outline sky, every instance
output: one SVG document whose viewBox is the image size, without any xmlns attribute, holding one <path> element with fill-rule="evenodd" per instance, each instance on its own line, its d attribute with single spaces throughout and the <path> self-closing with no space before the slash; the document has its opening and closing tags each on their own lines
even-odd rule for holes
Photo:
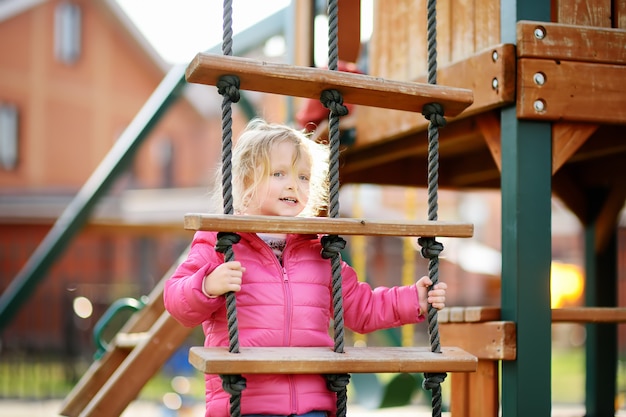
<svg viewBox="0 0 626 417">
<path fill-rule="evenodd" d="M 222 35 L 222 12 L 223 0 L 116 0 L 120 6 L 166 61 L 173 63 L 183 63 L 188 62 L 199 52 L 221 43 Z M 237 33 L 251 26 L 258 21 L 289 5 L 290 0 L 233 0 L 233 32 Z"/>
<path fill-rule="evenodd" d="M 169 63 L 188 63 L 198 53 L 221 43 L 222 37 L 222 14 L 223 0 L 115 0 L 162 57 Z M 290 0 L 233 0 L 233 30 L 235 34 L 249 27 L 290 4 Z M 368 12 L 371 8 L 371 0 L 363 0 L 362 5 L 362 38 L 371 30 L 371 16 Z"/>
</svg>

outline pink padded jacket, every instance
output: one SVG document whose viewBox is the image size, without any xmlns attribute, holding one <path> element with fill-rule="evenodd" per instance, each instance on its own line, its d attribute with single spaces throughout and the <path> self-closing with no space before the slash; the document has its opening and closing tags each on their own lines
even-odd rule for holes
<svg viewBox="0 0 626 417">
<path fill-rule="evenodd" d="M 268 245 L 255 234 L 242 233 L 240 242 L 233 246 L 236 260 L 246 267 L 241 291 L 236 293 L 240 346 L 335 346 L 328 330 L 332 316 L 332 275 L 329 260 L 320 257 L 321 243 L 316 235 L 288 235 L 282 266 Z M 190 327 L 202 325 L 206 337 L 204 346 L 228 346 L 227 318 L 224 297 L 207 298 L 202 291 L 203 278 L 224 261 L 223 255 L 215 251 L 216 232 L 196 232 L 188 256 L 166 283 L 164 291 L 165 306 L 169 313 L 184 325 Z M 367 283 L 359 282 L 353 268 L 342 262 L 344 321 L 346 328 L 362 333 L 424 320 L 419 310 L 418 294 L 415 286 L 372 289 Z M 314 410 L 326 410 L 332 415 L 336 409 L 336 395 L 326 388 L 325 377 L 318 375 L 244 375 L 248 383 L 242 394 L 241 414 L 301 414 Z M 206 374 L 206 417 L 229 417 L 229 395 L 222 389 L 220 376 Z"/>
</svg>

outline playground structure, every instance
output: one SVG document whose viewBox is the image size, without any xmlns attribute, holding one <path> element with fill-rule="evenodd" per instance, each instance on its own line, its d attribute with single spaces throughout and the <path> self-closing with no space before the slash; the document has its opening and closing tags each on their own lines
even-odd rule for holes
<svg viewBox="0 0 626 417">
<path fill-rule="evenodd" d="M 623 140 L 626 120 L 626 93 L 619 81 L 626 72 L 626 6 L 624 2 L 594 1 L 593 14 L 586 14 L 576 7 L 577 2 L 476 1 L 473 5 L 453 1 L 445 4 L 439 23 L 448 15 L 450 24 L 439 31 L 440 63 L 439 84 L 473 90 L 474 103 L 441 131 L 439 184 L 452 188 L 501 187 L 503 218 L 502 306 L 497 316 L 490 312 L 487 323 L 502 319 L 502 356 L 491 359 L 502 360 L 502 414 L 507 416 L 550 415 L 550 325 L 553 319 L 549 298 L 550 232 L 550 199 L 553 191 L 585 225 L 586 253 L 586 304 L 590 307 L 616 307 L 616 223 L 624 202 Z M 83 378 L 76 391 L 93 394 L 69 398 L 65 415 L 75 415 L 84 408 L 83 415 L 117 415 L 136 394 L 126 386 L 141 387 L 189 333 L 163 314 L 158 287 L 147 306 L 128 324 L 97 368 Z M 426 122 L 412 114 L 394 111 L 370 113 L 369 107 L 361 107 L 358 116 L 356 144 L 344 152 L 342 181 L 423 186 L 426 175 L 402 175 L 427 157 Z M 404 4 L 408 9 L 390 7 L 392 2 L 379 2 L 370 52 L 370 75 L 403 81 L 417 81 L 424 70 L 418 66 L 426 46 L 424 34 L 413 29 L 423 26 L 424 4 Z M 587 416 L 612 415 L 615 390 L 616 326 L 589 327 L 587 342 Z M 624 321 L 623 310 L 587 309 L 574 312 L 578 321 L 594 322 L 601 314 L 606 322 Z M 459 400 L 453 397 L 453 415 L 493 415 L 471 413 L 471 405 L 454 409 Z M 405 39 L 383 43 L 399 29 L 397 21 L 404 21 Z M 476 395 L 453 387 L 453 393 L 473 404 Z M 342 13 L 356 12 L 358 1 L 342 3 Z M 304 2 L 299 2 L 301 22 L 311 22 Z M 123 342 L 123 334 L 148 334 L 143 338 Z M 73 401 L 82 401 L 93 396 L 91 405 L 81 404 L 69 412 Z M 347 30 L 339 39 L 354 40 L 356 34 Z M 476 17 L 469 20 L 454 17 L 465 13 Z M 498 374 L 485 377 L 492 385 Z M 480 370 L 466 378 L 480 377 Z M 442 334 L 444 345 L 449 344 L 446 334 Z M 497 392 L 490 404 L 498 404 Z"/>
</svg>

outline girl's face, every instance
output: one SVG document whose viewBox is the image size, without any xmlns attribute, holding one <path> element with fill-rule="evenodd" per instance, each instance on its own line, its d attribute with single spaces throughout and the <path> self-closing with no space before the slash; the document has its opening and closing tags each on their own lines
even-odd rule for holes
<svg viewBox="0 0 626 417">
<path fill-rule="evenodd" d="M 296 216 L 302 212 L 308 202 L 309 192 L 309 180 L 311 172 L 310 162 L 301 156 L 293 167 L 293 162 L 296 152 L 295 145 L 290 142 L 282 142 L 273 146 L 270 155 L 270 174 L 259 184 L 259 188 L 252 198 L 247 207 L 246 214 L 255 215 L 282 216 Z"/>
</svg>

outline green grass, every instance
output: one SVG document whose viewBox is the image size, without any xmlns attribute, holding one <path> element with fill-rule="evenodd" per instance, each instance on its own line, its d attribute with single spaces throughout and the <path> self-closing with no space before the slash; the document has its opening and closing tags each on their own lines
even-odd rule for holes
<svg viewBox="0 0 626 417">
<path fill-rule="evenodd" d="M 585 362 L 584 351 L 581 347 L 576 349 L 553 349 L 552 354 L 552 380 L 551 384 L 552 394 L 552 402 L 563 404 L 582 404 L 585 400 Z"/>
</svg>

